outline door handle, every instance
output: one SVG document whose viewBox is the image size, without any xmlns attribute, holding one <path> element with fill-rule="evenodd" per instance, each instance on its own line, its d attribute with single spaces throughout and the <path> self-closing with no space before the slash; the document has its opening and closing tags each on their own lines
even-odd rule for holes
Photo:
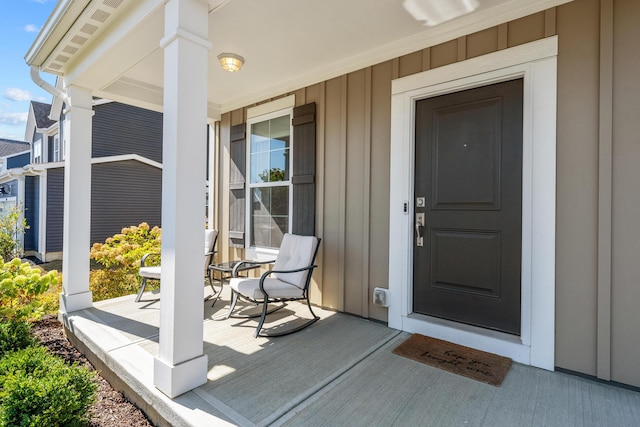
<svg viewBox="0 0 640 427">
<path fill-rule="evenodd" d="M 415 229 L 416 233 L 416 246 L 421 247 L 424 245 L 422 231 L 422 229 L 425 225 L 425 213 L 416 213 Z"/>
</svg>

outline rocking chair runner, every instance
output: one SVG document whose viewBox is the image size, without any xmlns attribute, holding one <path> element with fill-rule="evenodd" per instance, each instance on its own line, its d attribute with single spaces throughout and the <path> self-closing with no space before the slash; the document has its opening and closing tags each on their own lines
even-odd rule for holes
<svg viewBox="0 0 640 427">
<path fill-rule="evenodd" d="M 232 291 L 232 299 L 227 317 L 260 317 L 254 336 L 272 337 L 286 335 L 300 330 L 316 322 L 319 318 L 312 310 L 309 299 L 309 287 L 313 269 L 317 267 L 314 263 L 321 239 L 313 236 L 302 236 L 290 234 L 285 234 L 273 269 L 265 273 L 259 278 L 238 278 L 237 271 L 243 263 L 256 261 L 241 261 L 235 266 L 230 283 L 230 287 Z M 267 315 L 272 313 L 284 307 L 287 301 L 295 301 L 298 300 L 305 300 L 313 318 L 298 327 L 292 328 L 283 332 L 267 334 L 261 333 Z M 232 315 L 239 297 L 259 305 L 262 304 L 262 313 L 248 316 Z M 268 303 L 280 302 L 284 303 L 273 309 L 268 311 Z M 272 260 L 264 263 L 272 263 Z"/>
<path fill-rule="evenodd" d="M 150 257 L 155 257 L 160 256 L 160 253 L 146 253 L 141 260 L 141 265 L 139 269 L 139 274 L 142 278 L 140 289 L 135 299 L 135 302 L 139 302 L 144 292 L 146 286 L 147 280 L 160 280 L 161 276 L 161 266 L 150 266 L 146 265 L 147 261 Z M 210 230 L 206 229 L 204 237 L 204 272 L 207 276 L 209 280 L 209 283 L 215 294 L 216 290 L 213 288 L 213 284 L 211 274 L 208 268 L 212 262 L 213 256 L 216 252 L 215 247 L 218 235 L 218 230 Z"/>
</svg>

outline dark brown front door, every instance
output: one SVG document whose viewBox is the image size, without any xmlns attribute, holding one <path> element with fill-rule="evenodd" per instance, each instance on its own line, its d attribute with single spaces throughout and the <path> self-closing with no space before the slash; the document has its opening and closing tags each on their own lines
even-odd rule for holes
<svg viewBox="0 0 640 427">
<path fill-rule="evenodd" d="M 415 312 L 519 335 L 521 311 L 521 249 L 522 127 L 523 85 L 520 79 L 421 100 L 416 103 L 415 212 L 414 220 L 425 225 L 416 224 L 414 239 L 413 307 Z"/>
</svg>

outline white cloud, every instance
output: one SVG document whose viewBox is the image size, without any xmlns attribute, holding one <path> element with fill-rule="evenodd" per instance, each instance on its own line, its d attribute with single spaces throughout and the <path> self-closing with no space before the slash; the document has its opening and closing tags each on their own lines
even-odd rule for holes
<svg viewBox="0 0 640 427">
<path fill-rule="evenodd" d="M 18 113 L 0 112 L 0 123 L 3 124 L 13 125 L 26 124 L 28 117 L 28 113 L 24 112 Z"/>
<path fill-rule="evenodd" d="M 35 33 L 39 31 L 39 28 L 32 24 L 28 24 L 24 26 L 24 31 L 28 33 Z"/>
<path fill-rule="evenodd" d="M 0 138 L 18 141 L 24 141 L 24 134 L 20 134 L 13 132 L 8 132 L 0 129 Z"/>
<path fill-rule="evenodd" d="M 9 100 L 19 102 L 24 101 L 37 100 L 41 100 L 41 98 L 35 98 L 33 94 L 29 91 L 17 88 L 9 88 L 4 91 L 3 97 Z"/>
</svg>

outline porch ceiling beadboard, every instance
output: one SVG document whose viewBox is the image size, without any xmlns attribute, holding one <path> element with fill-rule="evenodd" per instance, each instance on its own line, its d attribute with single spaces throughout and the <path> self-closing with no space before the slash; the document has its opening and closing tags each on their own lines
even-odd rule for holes
<svg viewBox="0 0 640 427">
<path fill-rule="evenodd" d="M 403 8 L 401 1 L 341 0 L 327 0 L 320 2 L 301 2 L 289 0 L 271 0 L 265 3 L 248 0 L 209 0 L 209 38 L 214 45 L 209 54 L 209 115 L 214 118 L 221 113 L 394 58 L 408 53 L 553 7 L 571 0 L 479 0 L 475 10 L 435 26 L 426 26 Z M 80 86 L 92 89 L 95 95 L 162 111 L 163 52 L 159 45 L 163 32 L 164 11 L 160 0 L 87 0 L 79 1 L 62 0 L 27 54 L 27 62 L 46 72 L 65 76 Z M 236 53 L 244 57 L 246 62 L 240 73 L 228 73 L 219 68 L 217 57 L 223 51 Z"/>
</svg>

